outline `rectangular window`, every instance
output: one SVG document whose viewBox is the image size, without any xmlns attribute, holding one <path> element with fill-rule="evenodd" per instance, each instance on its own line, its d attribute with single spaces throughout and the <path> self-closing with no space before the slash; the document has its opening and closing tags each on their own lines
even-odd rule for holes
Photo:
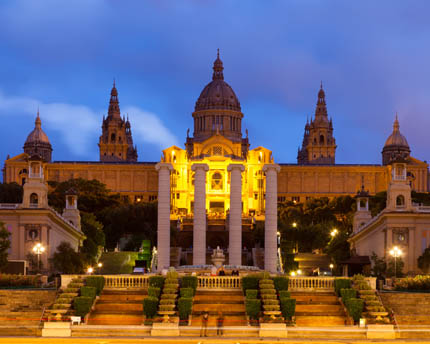
<svg viewBox="0 0 430 344">
<path fill-rule="evenodd" d="M 294 203 L 299 203 L 300 201 L 300 197 L 298 196 L 294 196 L 293 195 L 292 200 Z"/>
<path fill-rule="evenodd" d="M 150 195 L 149 198 L 150 203 L 152 201 L 156 201 L 157 199 L 157 195 Z"/>
<path fill-rule="evenodd" d="M 176 193 L 176 199 L 180 199 L 180 193 Z"/>
</svg>

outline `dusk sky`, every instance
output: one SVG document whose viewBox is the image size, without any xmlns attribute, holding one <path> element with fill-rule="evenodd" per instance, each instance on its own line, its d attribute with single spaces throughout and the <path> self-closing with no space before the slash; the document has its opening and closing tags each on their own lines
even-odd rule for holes
<svg viewBox="0 0 430 344">
<path fill-rule="evenodd" d="M 137 146 L 140 161 L 159 161 L 162 149 L 175 144 L 183 148 L 188 127 L 193 132 L 192 111 L 201 91 L 211 79 L 213 62 L 218 48 L 224 64 L 224 80 L 231 85 L 239 99 L 244 115 L 242 130 L 248 129 L 251 148 L 262 146 L 272 150 L 276 163 L 296 163 L 298 147 L 302 141 L 306 118 L 313 115 L 321 79 L 324 85 L 329 116 L 333 117 L 334 133 L 337 142 L 336 163 L 381 163 L 381 149 L 391 132 L 396 111 L 399 117 L 401 132 L 408 140 L 413 156 L 421 160 L 429 160 L 430 96 L 430 1 L 359 0 L 293 0 L 289 1 L 219 0 L 152 0 L 75 0 L 71 1 L 49 0 L 2 0 L 0 4 L 0 154 L 1 166 L 6 156 L 20 154 L 27 136 L 34 127 L 36 113 L 39 106 L 43 129 L 47 134 L 53 147 L 53 160 L 74 160 L 97 161 L 102 118 L 107 112 L 110 91 L 115 77 L 122 115 L 129 115 L 134 141 Z"/>
</svg>

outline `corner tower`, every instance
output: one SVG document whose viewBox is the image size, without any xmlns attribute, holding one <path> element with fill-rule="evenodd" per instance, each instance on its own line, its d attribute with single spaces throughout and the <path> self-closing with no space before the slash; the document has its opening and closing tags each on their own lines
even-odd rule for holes
<svg viewBox="0 0 430 344">
<path fill-rule="evenodd" d="M 107 118 L 103 117 L 102 130 L 102 134 L 99 140 L 100 161 L 107 162 L 123 161 L 132 162 L 137 162 L 137 149 L 133 146 L 133 142 L 131 130 L 131 126 L 129 120 L 121 117 L 118 98 L 118 92 L 114 83 L 111 92 L 111 94 Z"/>
<path fill-rule="evenodd" d="M 333 133 L 333 129 L 332 118 L 328 119 L 328 117 L 324 91 L 321 84 L 320 91 L 319 89 L 317 104 L 314 118 L 309 122 L 306 123 L 302 146 L 299 150 L 297 160 L 299 165 L 316 164 L 330 165 L 335 164 L 335 152 L 337 147 Z"/>
</svg>

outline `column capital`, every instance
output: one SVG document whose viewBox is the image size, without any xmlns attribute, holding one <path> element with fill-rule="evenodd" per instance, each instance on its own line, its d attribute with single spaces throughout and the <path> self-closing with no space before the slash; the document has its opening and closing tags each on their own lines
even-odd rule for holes
<svg viewBox="0 0 430 344">
<path fill-rule="evenodd" d="M 268 171 L 273 169 L 277 173 L 281 172 L 280 171 L 280 166 L 277 164 L 265 164 L 263 167 L 263 172 L 268 172 Z"/>
<path fill-rule="evenodd" d="M 208 164 L 202 163 L 196 163 L 191 166 L 192 171 L 196 171 L 201 169 L 202 170 L 206 172 L 210 169 L 209 168 Z"/>
<path fill-rule="evenodd" d="M 155 169 L 158 171 L 162 169 L 168 169 L 169 171 L 173 170 L 173 165 L 170 163 L 169 163 L 160 162 L 155 165 Z"/>
<path fill-rule="evenodd" d="M 230 172 L 234 170 L 235 169 L 239 169 L 242 173 L 245 169 L 245 168 L 243 164 L 229 164 L 227 168 L 227 171 Z"/>
</svg>

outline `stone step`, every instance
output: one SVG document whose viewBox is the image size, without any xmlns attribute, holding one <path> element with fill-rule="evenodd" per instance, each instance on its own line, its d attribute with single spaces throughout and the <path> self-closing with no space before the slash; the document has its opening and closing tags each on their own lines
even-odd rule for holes
<svg viewBox="0 0 430 344">
<path fill-rule="evenodd" d="M 430 313 L 426 313 L 428 314 L 418 314 L 404 315 L 400 315 L 396 314 L 395 316 L 396 320 L 399 325 L 430 325 Z"/>
<path fill-rule="evenodd" d="M 349 331 L 343 327 L 340 327 L 339 330 L 333 329 L 328 330 L 330 331 L 321 331 L 317 329 L 304 330 L 297 328 L 288 328 L 288 338 L 297 338 L 295 339 L 304 338 L 317 338 L 324 339 L 328 338 L 333 339 L 358 339 L 365 340 L 367 339 L 366 330 L 355 329 Z"/>
<path fill-rule="evenodd" d="M 239 299 L 241 300 L 237 300 L 225 299 L 227 300 L 222 299 L 210 300 L 202 299 L 198 298 L 194 298 L 193 300 L 193 304 L 235 304 L 243 304 L 244 302 L 243 298 Z"/>
<path fill-rule="evenodd" d="M 108 312 L 109 311 L 119 311 L 123 312 L 128 313 L 131 311 L 136 311 L 143 312 L 143 304 L 142 302 L 134 303 L 101 303 L 97 302 L 96 305 L 96 311 Z"/>
<path fill-rule="evenodd" d="M 151 328 L 147 326 L 139 326 L 140 324 L 137 326 L 124 326 L 116 328 L 111 326 L 95 325 L 86 325 L 72 326 L 72 337 L 146 337 L 150 336 L 150 332 Z"/>
<path fill-rule="evenodd" d="M 29 336 L 33 337 L 40 336 L 41 334 L 41 329 L 38 328 L 38 326 L 24 326 L 26 325 L 18 326 L 12 326 L 8 327 L 3 325 L 0 329 L 0 337 L 18 337 Z"/>
<path fill-rule="evenodd" d="M 114 288 L 116 289 L 108 288 L 104 288 L 102 292 L 103 295 L 109 295 L 107 294 L 113 295 L 117 295 L 132 294 L 130 295 L 136 294 L 147 295 L 147 289 L 141 289 L 137 288 L 129 289 L 120 289 Z"/>
<path fill-rule="evenodd" d="M 224 304 L 194 304 L 193 307 L 193 313 L 196 312 L 204 312 L 202 311 L 216 312 L 220 311 L 222 312 L 226 311 L 231 312 L 245 312 L 245 306 L 242 302 L 242 304 L 229 304 L 227 308 Z"/>
<path fill-rule="evenodd" d="M 259 327 L 248 326 L 242 325 L 244 326 L 223 326 L 223 332 L 222 337 L 258 337 L 259 335 Z M 180 326 L 180 335 L 190 337 L 200 337 L 200 326 Z M 208 325 L 207 332 L 207 337 L 215 337 L 222 338 L 217 335 L 217 327 Z M 234 341 L 235 343 L 238 341 Z"/>
<path fill-rule="evenodd" d="M 291 298 L 295 298 L 297 302 L 320 303 L 330 302 L 334 302 L 338 303 L 339 302 L 337 296 L 333 295 L 317 295 L 313 294 L 309 295 L 299 295 L 291 294 Z"/>
<path fill-rule="evenodd" d="M 148 296 L 146 295 L 134 295 L 130 294 L 128 295 L 101 295 L 99 301 L 97 302 L 104 301 L 102 302 L 109 301 L 115 302 L 122 301 L 139 301 L 143 302 L 143 300 Z"/>
<path fill-rule="evenodd" d="M 339 304 L 332 305 L 314 304 L 308 305 L 310 304 L 297 304 L 296 307 L 296 313 L 300 312 L 317 313 L 338 313 L 343 314 L 343 309 L 341 305 Z"/>
<path fill-rule="evenodd" d="M 108 312 L 110 313 L 96 312 L 92 312 L 88 320 L 88 325 L 138 325 L 142 324 L 143 320 L 143 312 L 137 312 L 133 313 L 129 312 L 126 314 L 120 312 L 116 313 Z"/>
<path fill-rule="evenodd" d="M 296 305 L 339 305 L 339 301 L 338 300 L 334 301 L 297 301 L 296 299 Z"/>
<path fill-rule="evenodd" d="M 310 326 L 314 327 L 335 326 L 341 326 L 345 325 L 346 321 L 345 316 L 335 315 L 323 315 L 319 316 L 313 315 L 300 315 L 296 314 L 296 326 L 302 326 L 306 327 Z"/>
<path fill-rule="evenodd" d="M 242 289 L 238 289 L 220 290 L 208 290 L 200 289 L 199 291 L 198 289 L 195 296 L 207 295 L 214 296 L 220 296 L 224 297 L 231 296 L 243 296 L 243 294 Z"/>
</svg>

